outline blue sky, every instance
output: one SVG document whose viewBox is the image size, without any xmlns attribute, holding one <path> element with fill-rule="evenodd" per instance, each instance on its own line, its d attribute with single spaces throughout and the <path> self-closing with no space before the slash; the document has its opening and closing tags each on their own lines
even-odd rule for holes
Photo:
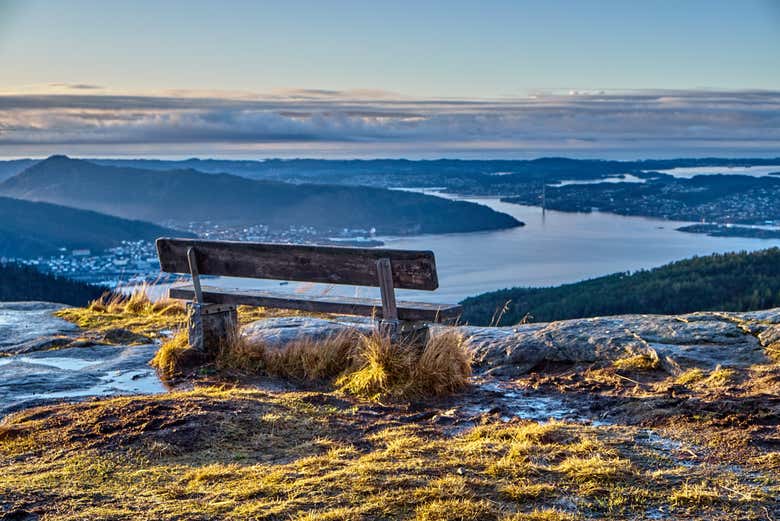
<svg viewBox="0 0 780 521">
<path fill-rule="evenodd" d="M 0 0 L 0 155 L 45 155 L 49 150 L 84 155 L 192 155 L 285 156 L 532 157 L 554 153 L 581 156 L 629 156 L 710 155 L 719 150 L 732 154 L 779 155 L 780 51 L 780 0 L 513 1 L 275 2 L 136 1 L 132 2 Z"/>
</svg>

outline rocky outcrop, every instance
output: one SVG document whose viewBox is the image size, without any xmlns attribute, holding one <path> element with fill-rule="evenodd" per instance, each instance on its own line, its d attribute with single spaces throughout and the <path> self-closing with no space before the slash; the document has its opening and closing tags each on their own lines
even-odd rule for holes
<svg viewBox="0 0 780 521">
<path fill-rule="evenodd" d="M 65 399 L 75 399 L 92 396 L 103 396 L 121 394 L 145 394 L 162 392 L 166 389 L 148 363 L 156 351 L 158 346 L 151 344 L 138 346 L 110 346 L 106 345 L 43 351 L 22 355 L 0 358 L 0 416 L 27 407 Z"/>
<path fill-rule="evenodd" d="M 467 326 L 456 327 L 474 354 L 475 370 L 496 375 L 513 375 L 520 374 L 545 361 L 572 362 L 591 362 L 599 360 L 612 360 L 640 354 L 658 358 L 665 369 L 673 374 L 690 367 L 712 368 L 718 365 L 737 367 L 769 362 L 768 353 L 780 345 L 780 308 L 766 311 L 742 313 L 705 312 L 674 316 L 648 315 L 631 315 L 571 320 L 496 328 Z M 242 333 L 248 338 L 272 347 L 280 347 L 302 338 L 316 340 L 351 329 L 369 332 L 372 326 L 370 320 L 350 318 L 320 319 L 301 317 L 263 319 L 247 326 Z M 440 334 L 452 328 L 444 326 L 433 326 L 430 335 Z"/>
<path fill-rule="evenodd" d="M 27 407 L 59 400 L 118 394 L 140 394 L 162 392 L 166 389 L 148 363 L 159 346 L 138 335 L 131 337 L 116 330 L 108 330 L 104 335 L 106 342 L 128 344 L 146 340 L 144 345 L 104 345 L 91 341 L 81 341 L 77 339 L 82 332 L 76 325 L 54 316 L 53 312 L 66 307 L 59 304 L 39 302 L 0 303 L 0 416 Z"/>
<path fill-rule="evenodd" d="M 78 326 L 56 317 L 52 313 L 67 306 L 59 304 L 40 302 L 0 302 L 0 355 L 34 351 L 47 347 L 50 338 L 56 345 L 57 340 L 53 340 L 78 331 Z"/>
</svg>

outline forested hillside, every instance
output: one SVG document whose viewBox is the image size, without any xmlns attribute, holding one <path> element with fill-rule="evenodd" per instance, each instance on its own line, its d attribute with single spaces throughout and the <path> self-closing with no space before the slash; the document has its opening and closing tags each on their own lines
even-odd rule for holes
<svg viewBox="0 0 780 521">
<path fill-rule="evenodd" d="M 193 236 L 189 233 L 182 232 L 140 221 L 123 219 L 91 211 L 81 210 L 58 205 L 10 198 L 0 196 L 0 257 L 17 258 L 31 258 L 58 254 L 61 247 L 70 250 L 83 248 L 98 252 L 120 245 L 122 241 L 136 241 L 141 240 L 152 241 L 161 236 Z"/>
<path fill-rule="evenodd" d="M 501 317 L 500 325 L 515 324 L 524 319 L 537 322 L 586 317 L 632 313 L 673 314 L 704 310 L 746 311 L 780 306 L 780 249 L 773 248 L 751 253 L 731 253 L 697 257 L 669 264 L 658 268 L 630 273 L 619 273 L 571 284 L 545 288 L 513 288 L 487 293 L 464 300 L 464 320 L 471 324 L 485 325 Z"/>
<path fill-rule="evenodd" d="M 0 301 L 47 301 L 68 304 L 76 306 L 85 306 L 92 300 L 99 298 L 108 289 L 104 287 L 94 286 L 64 278 L 42 273 L 32 267 L 16 264 L 0 264 Z"/>
<path fill-rule="evenodd" d="M 521 225 L 516 219 L 482 205 L 403 191 L 363 187 L 257 181 L 229 174 L 207 174 L 193 170 L 158 171 L 99 165 L 88 161 L 71 159 L 64 156 L 53 156 L 0 183 L 0 194 L 15 198 L 46 202 L 95 211 L 129 219 L 138 219 L 158 223 L 171 222 L 185 224 L 195 221 L 210 221 L 222 225 L 265 224 L 273 227 L 310 226 L 323 230 L 360 229 L 375 228 L 378 234 L 403 234 L 465 232 L 509 228 Z"/>
</svg>

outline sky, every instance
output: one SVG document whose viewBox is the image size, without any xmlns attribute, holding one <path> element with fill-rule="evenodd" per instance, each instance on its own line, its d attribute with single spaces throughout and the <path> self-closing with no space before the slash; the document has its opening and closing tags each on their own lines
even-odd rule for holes
<svg viewBox="0 0 780 521">
<path fill-rule="evenodd" d="M 0 0 L 0 157 L 46 156 L 55 152 L 81 156 L 210 157 L 446 157 L 513 158 L 564 155 L 573 157 L 780 156 L 780 0 L 678 0 L 414 1 L 182 1 Z"/>
</svg>

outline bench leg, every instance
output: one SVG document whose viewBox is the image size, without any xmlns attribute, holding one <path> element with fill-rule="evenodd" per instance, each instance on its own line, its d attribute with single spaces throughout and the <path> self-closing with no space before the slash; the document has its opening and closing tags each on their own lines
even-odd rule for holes
<svg viewBox="0 0 780 521">
<path fill-rule="evenodd" d="M 407 345 L 423 348 L 427 342 L 429 334 L 428 324 L 423 322 L 401 321 L 380 320 L 377 325 L 380 333 L 385 336 L 389 336 L 393 341 Z"/>
<path fill-rule="evenodd" d="M 236 307 L 231 305 L 188 303 L 188 320 L 189 346 L 205 355 L 207 359 L 214 359 L 218 354 L 221 345 L 238 333 L 238 320 Z"/>
</svg>

